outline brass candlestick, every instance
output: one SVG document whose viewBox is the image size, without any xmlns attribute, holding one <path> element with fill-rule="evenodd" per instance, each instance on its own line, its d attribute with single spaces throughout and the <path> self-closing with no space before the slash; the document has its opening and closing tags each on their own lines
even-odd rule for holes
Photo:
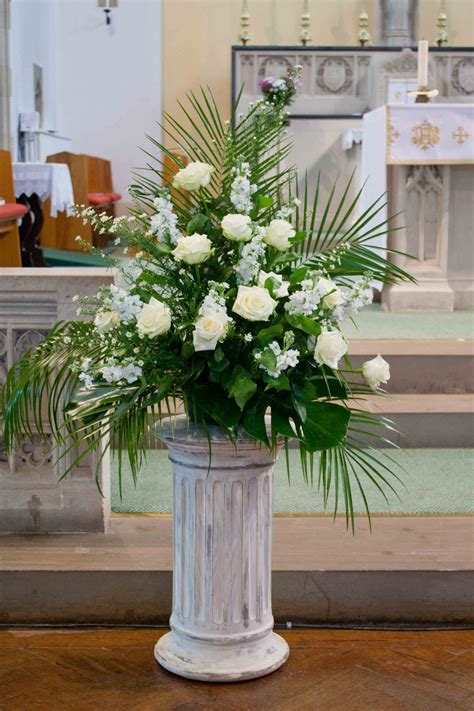
<svg viewBox="0 0 474 711">
<path fill-rule="evenodd" d="M 430 99 L 436 97 L 439 93 L 439 91 L 435 89 L 429 89 L 424 87 L 420 87 L 416 90 L 408 91 L 408 95 L 415 96 L 415 103 L 429 103 Z"/>
<path fill-rule="evenodd" d="M 311 17 L 309 10 L 309 0 L 304 0 L 303 7 L 303 11 L 301 17 L 301 24 L 300 43 L 304 46 L 312 42 L 312 37 L 311 33 L 309 29 L 310 25 Z"/>
<path fill-rule="evenodd" d="M 440 10 L 437 19 L 437 23 L 438 31 L 434 39 L 434 43 L 439 47 L 447 45 L 448 41 L 448 35 L 446 30 L 447 24 L 447 16 L 445 10 Z"/>
<path fill-rule="evenodd" d="M 359 16 L 358 25 L 360 29 L 359 30 L 357 37 L 359 44 L 363 47 L 372 45 L 371 36 L 368 30 L 368 20 L 369 20 L 367 12 L 364 10 L 362 10 Z"/>
<path fill-rule="evenodd" d="M 239 39 L 244 46 L 248 44 L 251 40 L 251 36 L 249 31 L 250 19 L 250 15 L 248 9 L 248 0 L 243 0 L 242 5 L 242 10 L 240 18 L 240 24 L 241 30 L 239 35 Z"/>
</svg>

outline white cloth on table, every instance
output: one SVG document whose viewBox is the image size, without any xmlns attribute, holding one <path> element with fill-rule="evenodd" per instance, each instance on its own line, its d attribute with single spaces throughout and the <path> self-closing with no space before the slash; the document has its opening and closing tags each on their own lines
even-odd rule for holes
<svg viewBox="0 0 474 711">
<path fill-rule="evenodd" d="M 50 198 L 51 202 L 50 215 L 56 218 L 58 211 L 66 211 L 68 215 L 72 214 L 70 208 L 74 203 L 74 196 L 69 168 L 66 164 L 23 162 L 25 163 L 13 163 L 13 174 L 16 197 L 23 193 L 28 196 L 36 193 L 43 200 Z"/>
</svg>

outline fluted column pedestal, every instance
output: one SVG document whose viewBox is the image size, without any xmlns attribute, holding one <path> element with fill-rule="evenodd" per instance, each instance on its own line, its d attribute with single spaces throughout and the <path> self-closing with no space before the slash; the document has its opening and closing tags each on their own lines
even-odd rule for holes
<svg viewBox="0 0 474 711">
<path fill-rule="evenodd" d="M 272 491 L 273 457 L 266 448 L 242 434 L 233 446 L 218 427 L 209 426 L 212 448 L 210 460 L 207 436 L 181 417 L 162 427 L 161 436 L 168 447 L 174 475 L 174 546 L 173 609 L 170 621 L 171 631 L 160 639 L 155 648 L 155 658 L 165 669 L 185 677 L 210 681 L 234 681 L 255 678 L 271 673 L 285 662 L 289 653 L 287 642 L 273 632 L 273 619 L 271 605 Z"/>
</svg>

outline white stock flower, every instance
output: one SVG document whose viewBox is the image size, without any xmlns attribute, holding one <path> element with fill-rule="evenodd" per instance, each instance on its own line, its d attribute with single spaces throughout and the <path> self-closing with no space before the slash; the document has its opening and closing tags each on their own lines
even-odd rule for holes
<svg viewBox="0 0 474 711">
<path fill-rule="evenodd" d="M 169 307 L 152 297 L 149 303 L 144 305 L 137 319 L 137 329 L 139 334 L 151 338 L 164 334 L 171 328 L 171 313 Z"/>
<path fill-rule="evenodd" d="M 201 162 L 190 162 L 186 167 L 181 169 L 175 174 L 173 182 L 173 187 L 179 189 L 183 189 L 189 192 L 195 191 L 202 187 L 207 187 L 210 182 L 212 173 L 215 171 L 214 167 L 209 164 Z"/>
<path fill-rule="evenodd" d="M 229 214 L 225 216 L 221 222 L 221 226 L 225 237 L 234 241 L 248 241 L 252 235 L 251 219 L 248 215 L 237 214 Z"/>
<path fill-rule="evenodd" d="M 195 329 L 193 333 L 193 343 L 196 351 L 214 350 L 217 346 L 217 342 L 223 340 L 227 332 L 229 319 L 224 310 L 216 310 L 214 313 L 208 312 L 199 317 L 195 324 Z"/>
<path fill-rule="evenodd" d="M 252 321 L 267 321 L 269 317 L 277 306 L 277 302 L 271 297 L 267 289 L 257 286 L 239 286 L 237 296 L 233 306 L 232 310 L 247 320 Z"/>
<path fill-rule="evenodd" d="M 120 317 L 116 310 L 108 310 L 100 309 L 96 314 L 94 319 L 94 323 L 98 330 L 102 333 L 108 332 L 114 328 L 120 321 Z"/>
<path fill-rule="evenodd" d="M 372 389 L 376 389 L 382 383 L 386 383 L 390 378 L 390 367 L 388 362 L 384 360 L 382 356 L 379 353 L 377 356 L 370 360 L 363 363 L 361 369 L 363 375 L 367 383 Z"/>
<path fill-rule="evenodd" d="M 258 278 L 258 286 L 263 287 L 265 286 L 265 281 L 270 277 L 274 279 L 279 283 L 278 287 L 273 289 L 274 294 L 279 298 L 282 298 L 288 296 L 289 281 L 284 281 L 282 275 L 274 272 L 268 272 L 260 271 Z"/>
<path fill-rule="evenodd" d="M 334 331 L 327 331 L 323 332 L 318 336 L 314 353 L 315 360 L 320 365 L 324 364 L 336 370 L 339 361 L 348 350 L 347 343 L 341 332 L 337 330 Z"/>
<path fill-rule="evenodd" d="M 172 252 L 175 259 L 183 261 L 188 264 L 198 264 L 206 260 L 213 253 L 212 244 L 206 235 L 196 233 L 192 235 L 180 237 L 177 241 L 177 246 Z"/>
<path fill-rule="evenodd" d="M 263 239 L 269 245 L 274 247 L 280 251 L 286 251 L 290 246 L 290 238 L 294 237 L 296 233 L 291 224 L 285 220 L 281 219 L 273 219 L 266 229 Z"/>
</svg>

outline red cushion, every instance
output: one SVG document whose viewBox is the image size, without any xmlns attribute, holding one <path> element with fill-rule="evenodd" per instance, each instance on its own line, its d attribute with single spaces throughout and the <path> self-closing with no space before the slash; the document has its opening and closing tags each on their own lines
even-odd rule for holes
<svg viewBox="0 0 474 711">
<path fill-rule="evenodd" d="M 4 221 L 21 218 L 28 212 L 28 208 L 24 205 L 13 203 L 7 203 L 0 206 L 0 221 Z"/>
<path fill-rule="evenodd" d="M 112 202 L 109 194 L 103 193 L 89 193 L 88 195 L 89 205 L 96 207 L 100 207 L 108 205 Z"/>
<path fill-rule="evenodd" d="M 116 192 L 108 192 L 107 194 L 110 199 L 112 202 L 116 202 L 122 199 L 122 195 Z"/>
</svg>

